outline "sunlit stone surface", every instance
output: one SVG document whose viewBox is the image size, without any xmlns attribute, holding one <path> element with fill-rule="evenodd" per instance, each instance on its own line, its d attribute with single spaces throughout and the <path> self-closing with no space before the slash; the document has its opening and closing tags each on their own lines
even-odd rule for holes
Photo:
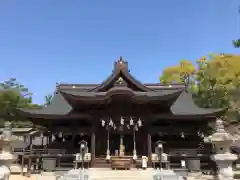
<svg viewBox="0 0 240 180">
<path fill-rule="evenodd" d="M 233 180 L 234 178 L 234 174 L 232 168 L 232 163 L 237 159 L 237 155 L 231 153 L 230 151 L 230 147 L 234 140 L 234 139 L 230 134 L 225 131 L 224 127 L 223 122 L 221 119 L 217 119 L 216 124 L 216 132 L 212 135 L 209 138 L 215 147 L 216 151 L 216 154 L 211 157 L 213 161 L 215 161 L 218 167 L 218 177 L 217 175 L 218 180 Z"/>
<path fill-rule="evenodd" d="M 4 125 L 4 127 L 2 135 L 0 137 L 0 146 L 2 150 L 0 154 L 0 180 L 8 180 L 10 175 L 10 167 L 11 163 L 17 158 L 12 154 L 11 149 L 11 143 L 15 138 L 16 137 L 12 136 L 12 127 L 10 122 L 5 122 Z"/>
</svg>

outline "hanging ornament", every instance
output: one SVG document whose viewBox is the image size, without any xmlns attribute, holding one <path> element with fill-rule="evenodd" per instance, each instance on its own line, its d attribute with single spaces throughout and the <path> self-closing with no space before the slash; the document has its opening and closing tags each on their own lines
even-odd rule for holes
<svg viewBox="0 0 240 180">
<path fill-rule="evenodd" d="M 201 134 L 199 130 L 197 132 L 198 137 L 199 136 L 201 135 Z"/>
<path fill-rule="evenodd" d="M 58 137 L 61 138 L 63 137 L 63 133 L 61 132 L 59 132 Z"/>
<path fill-rule="evenodd" d="M 130 119 L 130 126 L 133 126 L 134 124 L 134 122 L 131 116 Z"/>
<path fill-rule="evenodd" d="M 138 120 L 138 126 L 141 127 L 142 126 L 142 122 L 140 118 Z"/>
<path fill-rule="evenodd" d="M 105 121 L 103 120 L 101 122 L 103 128 L 105 125 Z"/>
<path fill-rule="evenodd" d="M 181 132 L 181 138 L 185 138 L 184 132 Z"/>
<path fill-rule="evenodd" d="M 109 124 L 110 127 L 113 127 L 113 123 L 112 119 L 110 119 Z"/>
<path fill-rule="evenodd" d="M 124 120 L 121 116 L 120 124 L 123 125 L 124 125 Z"/>
</svg>

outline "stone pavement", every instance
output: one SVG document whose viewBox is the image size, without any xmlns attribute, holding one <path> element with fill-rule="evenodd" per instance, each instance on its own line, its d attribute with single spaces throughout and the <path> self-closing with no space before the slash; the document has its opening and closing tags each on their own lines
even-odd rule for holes
<svg viewBox="0 0 240 180">
<path fill-rule="evenodd" d="M 141 170 L 134 169 L 128 170 L 114 170 L 103 168 L 96 168 L 98 169 L 92 168 L 91 170 L 91 167 L 88 171 L 90 176 L 89 180 L 152 180 L 153 173 L 154 173 L 153 169 Z M 51 180 L 55 178 L 52 176 L 45 176 L 35 175 L 33 174 L 30 178 L 19 175 L 11 175 L 10 180 Z M 56 175 L 61 175 L 64 173 L 62 172 L 59 174 L 60 173 L 56 173 Z"/>
<path fill-rule="evenodd" d="M 109 169 L 109 170 L 98 168 L 100 169 L 90 169 L 89 171 L 90 179 L 93 180 L 151 180 L 154 172 L 153 173 L 153 169 L 141 170 L 134 169 L 128 170 L 113 170 Z"/>
<path fill-rule="evenodd" d="M 103 168 L 91 168 L 89 169 L 90 179 L 88 180 L 152 180 L 152 177 L 154 173 L 154 170 L 150 168 L 146 170 L 139 170 L 135 169 L 127 170 L 114 170 Z M 38 175 L 33 174 L 31 177 L 27 177 L 20 175 L 12 175 L 10 176 L 10 180 L 51 180 L 55 177 L 48 176 L 50 177 L 43 176 L 45 177 L 41 177 Z M 208 175 L 204 175 L 202 178 L 202 179 L 207 180 L 213 180 L 213 177 Z M 240 174 L 240 171 L 235 171 L 235 174 Z M 61 175 L 67 172 L 60 172 Z M 58 175 L 59 175 L 59 173 L 55 173 Z"/>
<path fill-rule="evenodd" d="M 34 175 L 30 177 L 26 177 L 21 175 L 11 175 L 9 180 L 37 180 L 36 176 L 34 176 Z"/>
</svg>

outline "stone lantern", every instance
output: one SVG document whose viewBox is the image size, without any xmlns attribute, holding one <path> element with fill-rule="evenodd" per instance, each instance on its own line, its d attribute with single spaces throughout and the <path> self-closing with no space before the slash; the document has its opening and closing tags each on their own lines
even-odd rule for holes
<svg viewBox="0 0 240 180">
<path fill-rule="evenodd" d="M 228 133 L 225 131 L 224 127 L 223 122 L 221 119 L 217 119 L 216 124 L 216 132 L 209 137 L 209 139 L 213 145 L 215 149 L 216 153 L 215 155 L 212 155 L 211 159 L 216 162 L 216 163 L 218 167 L 218 180 L 233 180 L 234 175 L 233 173 L 232 166 L 233 160 L 234 162 L 237 158 L 237 155 L 231 153 L 230 151 L 230 147 L 233 142 L 234 141 L 232 136 Z"/>
<path fill-rule="evenodd" d="M 12 137 L 12 126 L 10 122 L 5 122 L 4 124 L 4 128 L 2 134 L 1 136 L 0 134 L 0 146 L 2 150 L 1 149 L 0 156 L 0 180 L 8 180 L 10 175 L 10 167 L 11 163 L 17 158 L 12 154 L 12 150 L 11 145 L 12 141 L 16 139 L 13 135 Z"/>
</svg>

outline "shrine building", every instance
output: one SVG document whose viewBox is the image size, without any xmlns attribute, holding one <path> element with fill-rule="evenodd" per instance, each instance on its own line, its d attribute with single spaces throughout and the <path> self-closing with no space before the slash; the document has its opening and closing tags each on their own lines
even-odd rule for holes
<svg viewBox="0 0 240 180">
<path fill-rule="evenodd" d="M 156 148 L 156 141 L 163 141 L 163 152 L 169 155 L 170 161 L 174 164 L 174 158 L 184 154 L 187 156 L 197 156 L 199 153 L 203 157 L 209 158 L 209 149 L 204 142 L 204 136 L 208 130 L 209 123 L 214 122 L 216 118 L 224 114 L 224 109 L 209 109 L 199 108 L 194 102 L 191 93 L 187 92 L 184 84 L 176 84 L 166 85 L 159 83 L 142 83 L 136 79 L 130 72 L 127 62 L 121 58 L 114 63 L 113 71 L 107 79 L 100 84 L 57 84 L 56 91 L 51 104 L 41 109 L 21 109 L 23 115 L 36 125 L 45 126 L 49 134 L 47 149 L 56 148 L 63 149 L 63 153 L 72 154 L 79 152 L 79 143 L 82 139 L 87 142 L 87 148 L 91 158 L 91 167 L 105 166 L 105 160 L 109 160 L 113 157 L 118 156 L 125 156 L 129 158 L 138 159 L 144 156 L 148 157 L 148 166 L 152 166 L 152 163 Z"/>
</svg>

